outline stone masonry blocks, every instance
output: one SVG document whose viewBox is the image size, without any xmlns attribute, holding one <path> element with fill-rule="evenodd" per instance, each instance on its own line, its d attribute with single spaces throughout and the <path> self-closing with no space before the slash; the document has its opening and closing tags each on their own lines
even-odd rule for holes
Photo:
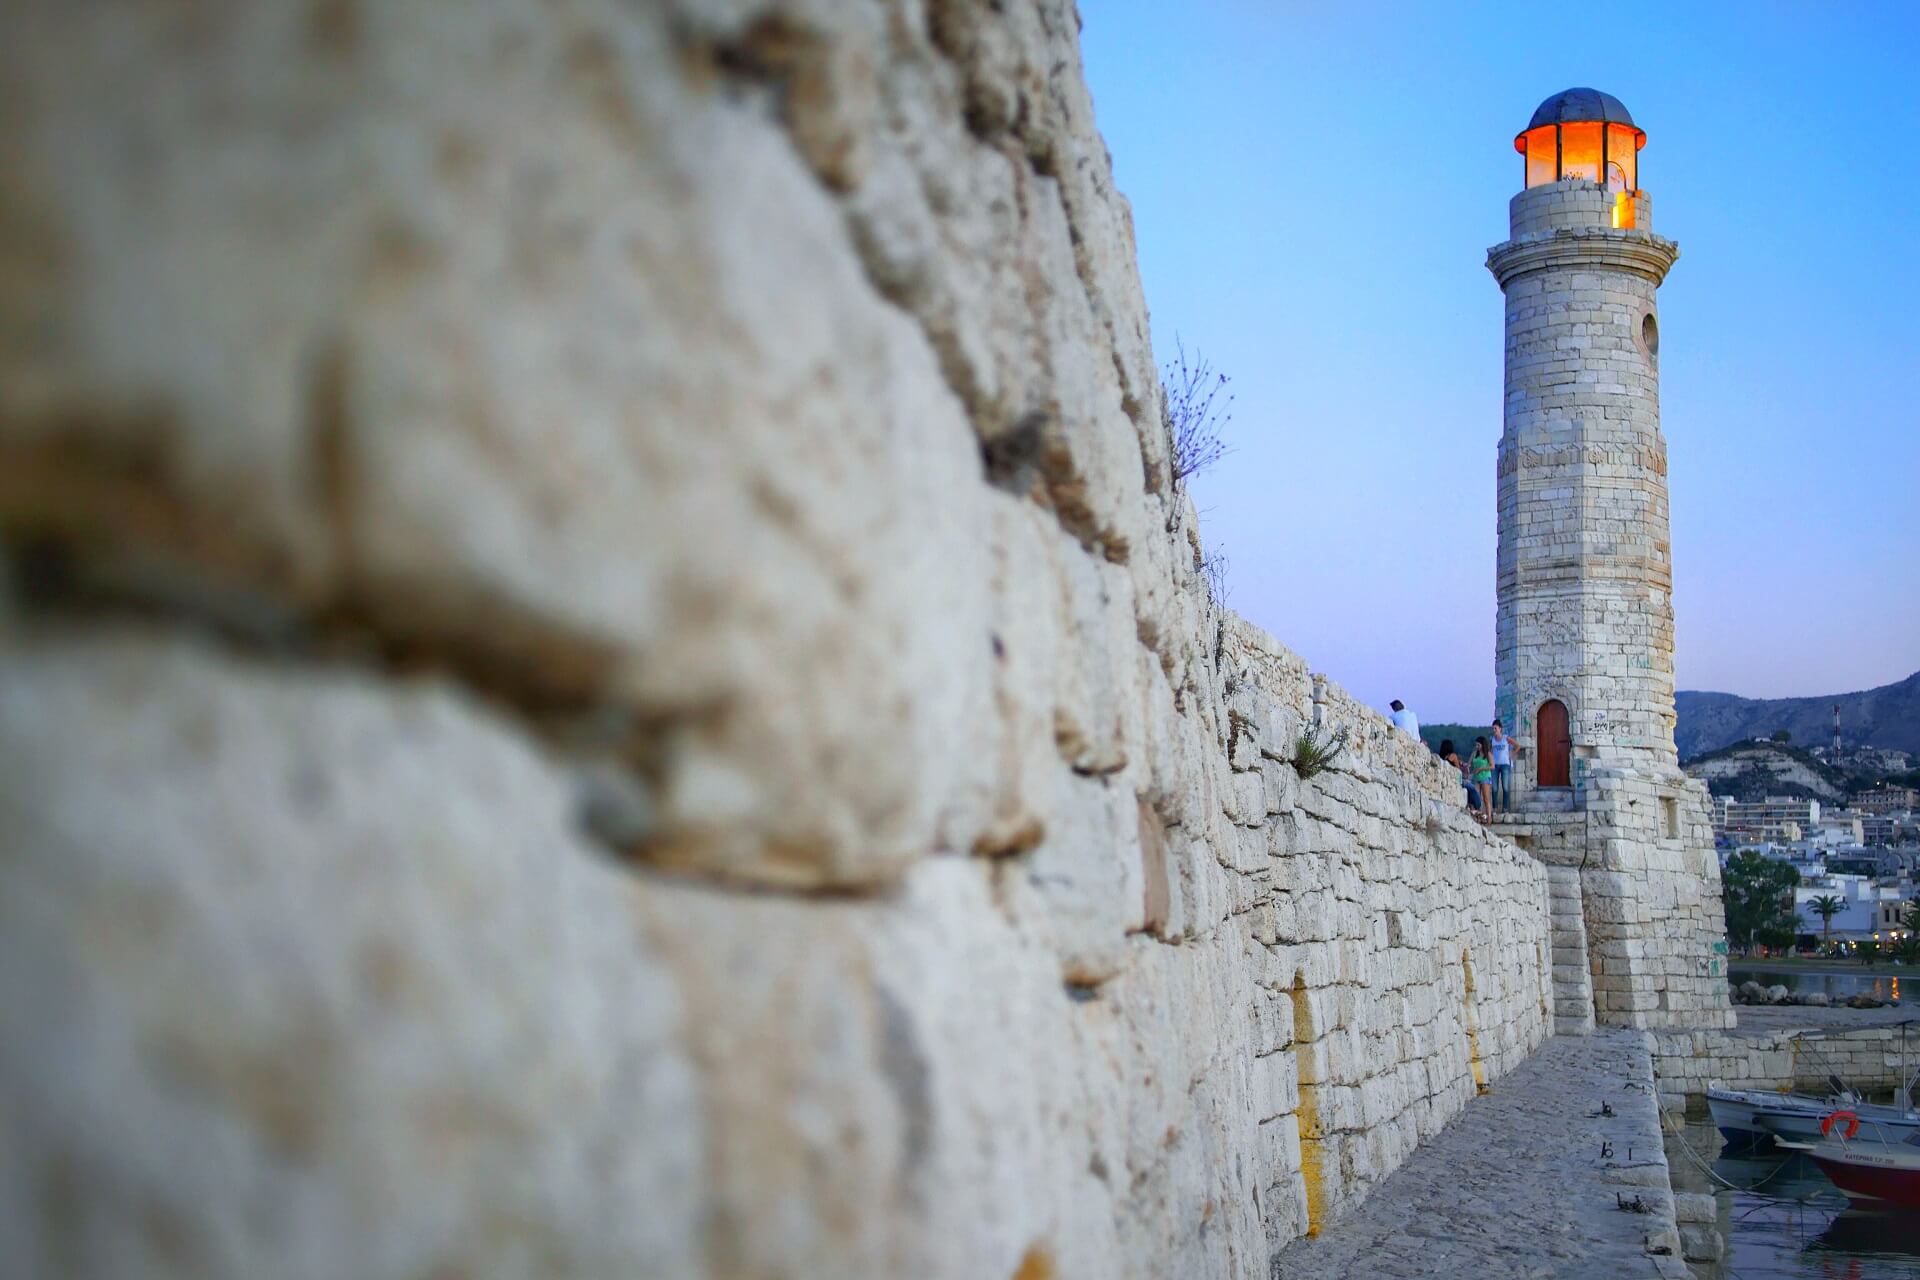
<svg viewBox="0 0 1920 1280">
<path fill-rule="evenodd" d="M 1192 502 L 1173 481 L 1131 231 L 1080 72 L 1076 11 L 1063 0 L 888 2 L 269 0 L 226 6 L 26 0 L 0 13 L 0 164 L 0 974 L 0 1273 L 18 1277 L 431 1275 L 712 1277 L 1265 1276 L 1272 1251 L 1358 1199 L 1551 1032 L 1556 994 L 1547 868 L 1464 818 L 1448 768 L 1208 594 Z M 1331 768 L 1303 778 L 1291 761 L 1303 727 L 1349 731 Z M 1585 388 L 1601 414 L 1635 373 Z"/>
<path fill-rule="evenodd" d="M 1659 416 L 1657 292 L 1679 248 L 1651 232 L 1651 199 L 1635 192 L 1633 227 L 1613 227 L 1613 194 L 1591 181 L 1569 180 L 1524 190 L 1510 202 L 1511 240 L 1489 251 L 1488 263 L 1506 299 L 1504 420 L 1497 465 L 1498 522 L 1495 713 L 1514 729 L 1520 818 L 1506 825 L 1557 869 L 1577 867 L 1583 952 L 1567 929 L 1557 947 L 1557 1007 L 1565 1018 L 1587 1016 L 1571 965 L 1583 959 L 1591 978 L 1591 1014 L 1602 1024 L 1655 1028 L 1732 1025 L 1717 942 L 1724 936 L 1717 865 L 1702 841 L 1705 791 L 1679 771 L 1674 743 L 1673 617 L 1666 453 Z M 1569 746 L 1541 741 L 1540 712 L 1550 700 L 1565 707 Z M 1537 790 L 1542 758 L 1556 749 L 1569 753 L 1567 785 Z"/>
</svg>

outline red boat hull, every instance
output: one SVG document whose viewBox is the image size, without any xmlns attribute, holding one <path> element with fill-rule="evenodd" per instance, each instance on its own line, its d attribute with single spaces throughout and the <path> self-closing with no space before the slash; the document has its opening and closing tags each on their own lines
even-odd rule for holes
<svg viewBox="0 0 1920 1280">
<path fill-rule="evenodd" d="M 1869 1165 L 1845 1163 L 1813 1154 L 1812 1159 L 1833 1183 L 1851 1196 L 1876 1199 L 1902 1205 L 1920 1207 L 1920 1169 L 1879 1167 Z"/>
</svg>

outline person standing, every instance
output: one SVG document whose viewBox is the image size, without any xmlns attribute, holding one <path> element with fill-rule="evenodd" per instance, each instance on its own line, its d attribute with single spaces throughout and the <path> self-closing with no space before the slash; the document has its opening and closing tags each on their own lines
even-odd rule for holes
<svg viewBox="0 0 1920 1280">
<path fill-rule="evenodd" d="M 1417 741 L 1421 738 L 1419 722 L 1416 715 L 1405 707 L 1402 701 L 1396 699 L 1390 702 L 1392 724 L 1406 732 Z"/>
<path fill-rule="evenodd" d="M 1491 822 L 1491 788 L 1493 772 L 1489 740 L 1485 737 L 1479 737 L 1475 739 L 1474 752 L 1467 765 L 1468 776 L 1478 800 L 1477 815 L 1482 822 Z"/>
<path fill-rule="evenodd" d="M 1493 798 L 1495 804 L 1501 812 L 1509 812 L 1511 806 L 1512 740 L 1504 734 L 1503 723 L 1496 718 L 1492 723 L 1490 745 L 1493 770 Z"/>
<path fill-rule="evenodd" d="M 1474 788 L 1468 776 L 1465 762 L 1457 754 L 1453 740 L 1449 738 L 1441 740 L 1437 753 L 1442 760 L 1456 769 L 1465 792 L 1466 806 L 1470 811 L 1475 808 L 1475 795 Z"/>
</svg>

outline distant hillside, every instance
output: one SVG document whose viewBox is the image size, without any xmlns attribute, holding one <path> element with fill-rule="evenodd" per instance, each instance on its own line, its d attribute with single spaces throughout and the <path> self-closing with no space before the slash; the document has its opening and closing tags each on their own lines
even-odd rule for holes
<svg viewBox="0 0 1920 1280">
<path fill-rule="evenodd" d="M 1831 804 L 1843 803 L 1850 789 L 1848 778 L 1803 751 L 1778 743 L 1754 743 L 1750 739 L 1687 759 L 1686 773 L 1707 783 L 1713 795 L 1753 802 L 1770 796 L 1810 796 Z"/>
<path fill-rule="evenodd" d="M 1453 741 L 1458 752 L 1465 757 L 1476 737 L 1491 735 L 1490 726 L 1472 726 L 1448 723 L 1422 724 L 1422 739 L 1430 749 L 1437 751 L 1441 742 L 1449 739 Z"/>
<path fill-rule="evenodd" d="M 1832 707 L 1839 703 L 1842 737 L 1847 746 L 1871 746 L 1920 753 L 1920 671 L 1897 683 L 1859 692 L 1790 699 L 1749 699 L 1726 693 L 1682 691 L 1676 695 L 1676 741 L 1683 761 L 1741 740 L 1767 736 L 1784 729 L 1790 733 L 1793 745 L 1806 747 L 1829 742 L 1832 732 Z"/>
</svg>

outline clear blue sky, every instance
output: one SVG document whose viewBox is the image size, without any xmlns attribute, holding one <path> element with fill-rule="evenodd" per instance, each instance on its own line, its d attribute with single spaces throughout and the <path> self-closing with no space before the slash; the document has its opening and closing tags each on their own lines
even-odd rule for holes
<svg viewBox="0 0 1920 1280">
<path fill-rule="evenodd" d="M 1084 62 L 1120 188 L 1131 199 L 1156 348 L 1164 361 L 1177 334 L 1233 377 L 1232 456 L 1193 484 L 1207 541 L 1231 557 L 1231 604 L 1370 703 L 1401 696 L 1428 720 L 1485 720 L 1492 696 L 1496 457 L 1502 388 L 1502 302 L 1483 255 L 1506 235 L 1507 202 L 1522 181 L 1511 139 L 1545 96 L 1579 84 L 1615 93 L 1650 136 L 1640 168 L 1658 232 L 1681 242 L 1683 256 L 1661 291 L 1663 426 L 1669 448 L 1679 687 L 1783 697 L 1887 684 L 1920 668 L 1920 82 L 1920 5 L 1388 5 L 1082 0 Z"/>
</svg>

